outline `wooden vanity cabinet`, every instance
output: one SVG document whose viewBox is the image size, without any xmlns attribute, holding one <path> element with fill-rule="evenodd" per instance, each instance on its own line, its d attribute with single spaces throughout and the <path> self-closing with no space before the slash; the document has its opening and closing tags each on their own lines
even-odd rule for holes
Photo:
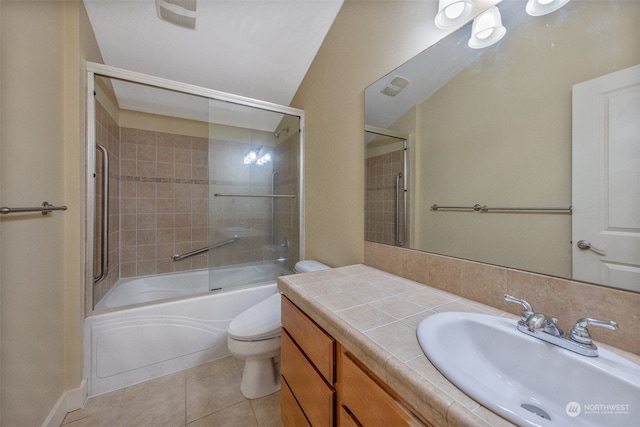
<svg viewBox="0 0 640 427">
<path fill-rule="evenodd" d="M 282 421 L 285 427 L 311 426 L 315 427 L 402 426 L 429 426 L 397 398 L 394 392 L 365 367 L 351 354 L 289 300 L 283 296 L 282 301 L 282 335 L 281 366 L 282 377 L 281 408 Z"/>
<path fill-rule="evenodd" d="M 338 376 L 337 387 L 339 409 L 338 416 L 338 427 L 365 426 L 430 426 L 409 409 L 405 404 L 395 397 L 393 392 L 350 353 L 341 347 L 338 358 Z"/>
<path fill-rule="evenodd" d="M 282 419 L 285 427 L 297 427 L 301 425 L 307 425 L 321 427 L 330 427 L 335 426 L 335 367 L 336 341 L 285 297 L 282 297 L 281 314 L 283 328 L 281 340 L 281 366 L 282 380 L 281 405 Z"/>
</svg>

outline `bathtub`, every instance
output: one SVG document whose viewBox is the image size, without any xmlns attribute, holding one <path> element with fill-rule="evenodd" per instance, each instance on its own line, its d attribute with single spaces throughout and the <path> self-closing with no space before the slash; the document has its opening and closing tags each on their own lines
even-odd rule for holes
<svg viewBox="0 0 640 427">
<path fill-rule="evenodd" d="M 177 298 L 207 292 L 250 283 L 257 283 L 274 280 L 278 276 L 292 274 L 292 271 L 285 268 L 280 264 L 272 262 L 256 262 L 216 268 L 211 270 L 203 269 L 130 278 L 119 280 L 107 294 L 96 304 L 95 309 L 100 310 L 173 298 Z"/>
<path fill-rule="evenodd" d="M 98 395 L 224 357 L 230 355 L 227 345 L 227 327 L 231 320 L 241 312 L 277 292 L 275 279 L 255 285 L 231 288 L 188 298 L 166 301 L 92 315 L 85 319 L 84 332 L 84 377 L 88 379 L 88 396 Z M 123 295 L 128 294 L 138 302 L 144 302 L 155 296 L 167 297 L 163 289 L 164 275 L 158 281 L 161 291 L 154 291 L 152 277 L 144 277 L 145 291 L 133 291 L 129 279 L 125 283 Z M 209 289 L 205 270 L 182 274 L 185 283 L 190 283 L 189 277 L 199 278 L 205 285 L 204 290 Z M 123 297 L 112 297 L 121 304 Z"/>
</svg>

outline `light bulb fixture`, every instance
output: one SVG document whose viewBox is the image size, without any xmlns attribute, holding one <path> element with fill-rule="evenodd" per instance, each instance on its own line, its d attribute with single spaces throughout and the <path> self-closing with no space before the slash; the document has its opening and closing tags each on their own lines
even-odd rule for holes
<svg viewBox="0 0 640 427">
<path fill-rule="evenodd" d="M 468 43 L 469 47 L 476 49 L 485 48 L 494 44 L 500 40 L 506 33 L 506 29 L 502 24 L 501 15 L 499 10 L 495 5 L 482 13 L 475 18 L 472 25 L 472 33 Z"/>
<path fill-rule="evenodd" d="M 271 159 L 271 154 L 267 152 L 268 153 L 263 154 L 261 157 L 256 160 L 256 164 L 259 166 L 261 166 L 271 162 L 272 158 Z"/>
<path fill-rule="evenodd" d="M 438 12 L 435 18 L 435 25 L 441 29 L 450 29 L 461 25 L 467 22 L 470 17 L 474 7 L 473 0 L 439 0 L 439 7 Z"/>
<path fill-rule="evenodd" d="M 250 165 L 255 164 L 261 166 L 270 163 L 272 160 L 272 156 L 270 152 L 262 153 L 262 146 L 257 149 L 252 149 L 244 156 L 243 163 L 246 165 Z"/>
<path fill-rule="evenodd" d="M 245 156 L 243 160 L 244 165 L 249 165 L 255 163 L 258 157 L 258 155 L 261 149 L 261 147 L 256 150 L 250 150 Z"/>
<path fill-rule="evenodd" d="M 569 2 L 571 0 L 528 0 L 526 7 L 526 11 L 529 15 L 534 16 L 540 16 L 548 14 L 553 12 L 559 9 Z"/>
</svg>

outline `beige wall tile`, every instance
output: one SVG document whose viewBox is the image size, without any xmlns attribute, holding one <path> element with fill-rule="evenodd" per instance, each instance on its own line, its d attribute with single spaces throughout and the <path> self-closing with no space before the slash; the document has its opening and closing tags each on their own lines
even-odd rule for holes
<svg viewBox="0 0 640 427">
<path fill-rule="evenodd" d="M 365 264 L 490 306 L 520 316 L 523 309 L 517 304 L 505 302 L 502 296 L 506 293 L 531 303 L 535 311 L 558 318 L 560 327 L 569 330 L 578 319 L 586 317 L 618 321 L 619 329 L 615 331 L 594 327 L 590 329 L 595 341 L 606 343 L 636 354 L 640 354 L 640 329 L 635 327 L 640 320 L 640 294 L 548 276 L 447 257 L 365 241 Z M 417 297 L 412 296 L 411 301 L 419 304 Z"/>
</svg>

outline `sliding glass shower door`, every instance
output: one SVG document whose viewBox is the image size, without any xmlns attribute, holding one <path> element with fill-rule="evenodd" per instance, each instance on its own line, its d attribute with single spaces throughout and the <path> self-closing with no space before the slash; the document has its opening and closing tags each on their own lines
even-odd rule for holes
<svg viewBox="0 0 640 427">
<path fill-rule="evenodd" d="M 234 286 L 263 282 L 291 272 L 300 255 L 301 179 L 302 111 L 97 64 L 89 64 L 87 171 L 87 258 L 93 265 L 93 281 L 87 283 L 87 306 L 90 311 L 125 279 L 196 271 L 206 272 L 206 284 L 177 284 L 150 291 L 160 300 Z"/>
<path fill-rule="evenodd" d="M 212 100 L 210 104 L 209 167 L 209 243 L 210 289 L 215 290 L 235 286 L 270 281 L 281 275 L 291 274 L 293 266 L 298 259 L 299 237 L 299 199 L 300 121 L 299 117 L 233 104 L 234 125 L 224 124 L 230 107 L 228 103 Z"/>
</svg>

